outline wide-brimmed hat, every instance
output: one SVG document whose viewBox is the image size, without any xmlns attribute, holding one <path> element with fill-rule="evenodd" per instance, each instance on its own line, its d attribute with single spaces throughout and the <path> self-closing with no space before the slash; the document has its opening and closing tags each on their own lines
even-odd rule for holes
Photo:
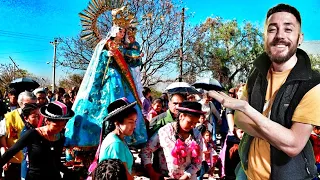
<svg viewBox="0 0 320 180">
<path fill-rule="evenodd" d="M 130 108 L 133 108 L 137 103 L 136 101 L 131 103 L 125 98 L 121 98 L 119 99 L 118 99 L 111 103 L 109 105 L 107 108 L 108 112 L 108 116 L 103 120 L 107 121 L 111 119 L 111 117 L 113 117 L 118 114 Z"/>
<path fill-rule="evenodd" d="M 47 105 L 40 108 L 40 112 L 43 116 L 52 120 L 67 120 L 73 117 L 74 116 L 74 112 L 63 103 L 58 101 L 53 101 L 55 102 L 52 102 Z"/>
<path fill-rule="evenodd" d="M 189 101 L 185 101 L 181 103 L 181 106 L 176 108 L 179 112 L 184 113 L 185 113 L 198 116 L 205 114 L 207 113 L 203 111 L 202 110 L 202 105 L 200 103 L 196 102 Z"/>
<path fill-rule="evenodd" d="M 35 95 L 38 93 L 42 93 L 47 94 L 45 89 L 43 88 L 38 88 L 34 90 L 33 93 Z"/>
</svg>

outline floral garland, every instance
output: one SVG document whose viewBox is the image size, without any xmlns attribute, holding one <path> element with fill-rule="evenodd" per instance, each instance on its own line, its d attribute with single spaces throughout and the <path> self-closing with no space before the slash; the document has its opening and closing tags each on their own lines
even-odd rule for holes
<svg viewBox="0 0 320 180">
<path fill-rule="evenodd" d="M 183 164 L 188 153 L 190 152 L 194 163 L 200 163 L 201 161 L 199 157 L 200 153 L 200 148 L 198 144 L 197 144 L 195 140 L 192 140 L 188 147 L 182 140 L 179 139 L 178 138 L 172 151 L 171 154 L 174 158 L 173 164 L 175 165 L 179 165 Z"/>
</svg>

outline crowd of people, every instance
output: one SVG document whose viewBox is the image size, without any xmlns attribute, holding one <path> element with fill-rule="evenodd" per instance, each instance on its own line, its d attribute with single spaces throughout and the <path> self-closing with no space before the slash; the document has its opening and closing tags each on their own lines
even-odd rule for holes
<svg viewBox="0 0 320 180">
<path fill-rule="evenodd" d="M 152 97 L 150 88 L 141 86 L 139 66 L 144 55 L 135 39 L 136 27 L 125 22 L 133 19 L 114 18 L 114 24 L 106 38 L 102 39 L 97 45 L 82 83 L 78 90 L 75 86 L 66 92 L 62 87 L 52 93 L 48 88 L 39 88 L 32 91 L 23 91 L 11 88 L 0 102 L 0 140 L 1 152 L 0 165 L 4 171 L 4 179 L 9 180 L 25 179 L 29 180 L 90 179 L 95 180 L 134 179 L 136 174 L 132 150 L 138 150 L 145 173 L 151 180 L 176 179 L 202 180 L 207 173 L 209 178 L 234 179 L 270 179 L 274 180 L 301 179 L 316 179 L 320 169 L 320 121 L 318 120 L 320 103 L 320 75 L 311 69 L 309 56 L 298 47 L 303 39 L 300 14 L 296 8 L 285 4 L 279 4 L 268 11 L 265 23 L 265 52 L 257 58 L 247 81 L 229 89 L 228 94 L 211 90 L 203 90 L 198 94 L 189 94 L 182 92 L 168 93 L 164 92 L 160 97 Z M 74 169 L 79 163 L 89 172 L 84 176 Z M 63 163 L 60 158 L 65 150 L 67 162 Z M 217 148 L 219 134 L 222 150 Z M 111 12 L 115 16 L 124 8 Z M 84 159 L 78 159 L 85 153 Z M 89 161 L 88 166 L 83 160 Z M 86 153 L 94 151 L 93 155 Z"/>
<path fill-rule="evenodd" d="M 149 140 L 146 146 L 142 148 L 140 156 L 147 169 L 154 163 L 154 168 L 147 171 L 148 175 L 153 176 L 155 172 L 160 176 L 169 176 L 169 171 L 163 150 L 155 147 L 159 142 L 159 137 L 158 130 L 167 125 L 169 129 L 164 131 L 164 135 L 172 136 L 168 132 L 175 134 L 177 140 L 180 135 L 187 139 L 191 129 L 194 129 L 193 136 L 190 142 L 196 142 L 199 151 L 197 156 L 201 169 L 201 173 L 195 167 L 191 175 L 201 177 L 210 170 L 210 174 L 214 175 L 214 168 L 216 164 L 219 164 L 218 159 L 216 140 L 211 137 L 216 137 L 216 132 L 212 129 L 222 129 L 217 127 L 228 120 L 221 114 L 225 113 L 225 109 L 219 109 L 214 105 L 213 100 L 207 93 L 193 95 L 192 101 L 187 101 L 187 95 L 182 93 L 169 94 L 163 93 L 159 98 L 151 98 L 151 88 L 144 87 L 142 92 L 143 96 L 141 100 L 143 107 L 142 112 L 148 131 Z M 41 108 L 45 107 L 49 107 L 59 102 L 64 104 L 68 110 L 74 112 L 70 109 L 75 99 L 70 97 L 63 88 L 59 88 L 54 97 L 49 90 L 45 88 L 38 88 L 31 92 L 21 92 L 16 99 L 16 89 L 9 89 L 8 94 L 3 100 L 1 104 L 3 114 L 0 129 L 1 140 L 4 153 L 8 149 L 12 147 L 12 150 L 5 154 L 4 158 L 9 157 L 23 149 L 19 155 L 20 159 L 15 159 L 10 162 L 10 166 L 5 167 L 5 177 L 11 179 L 19 179 L 19 168 L 13 167 L 21 167 L 21 177 L 25 178 L 27 174 L 28 163 L 34 163 L 27 158 L 35 158 L 32 153 L 29 155 L 26 147 L 31 146 L 33 142 L 28 138 L 35 138 L 33 134 L 41 133 L 47 135 L 46 131 L 41 130 L 50 120 L 45 111 L 41 112 Z M 132 136 L 135 126 L 138 112 L 134 107 L 136 103 L 131 103 L 124 97 L 113 102 L 107 107 L 108 115 L 104 120 L 106 124 L 104 128 L 103 137 L 98 158 L 100 162 L 109 159 L 119 159 L 124 163 L 127 170 L 127 178 L 132 173 L 133 159 L 128 145 L 124 141 L 124 136 Z M 14 124 L 10 128 L 10 133 L 6 131 L 7 121 L 13 121 L 18 124 Z M 30 132 L 26 135 L 23 134 L 28 130 L 40 128 L 39 131 Z M 69 91 L 73 98 L 76 94 L 73 89 Z M 150 161 L 153 154 L 160 158 L 153 158 L 153 163 Z M 167 156 L 171 153 L 170 148 L 166 152 Z M 172 143 L 169 147 L 174 147 L 176 145 Z M 221 166 L 221 161 L 219 167 L 229 167 L 227 166 Z M 234 135 L 229 132 L 229 136 Z M 162 139 L 167 139 L 167 137 L 162 137 Z M 57 155 L 56 160 L 60 160 Z M 191 164 L 185 164 L 186 167 Z M 65 127 L 64 123 L 61 127 Z M 15 132 L 11 132 L 13 128 Z M 192 121 L 190 125 L 190 118 Z"/>
<path fill-rule="evenodd" d="M 15 89 L 9 89 L 7 97 L 2 100 L 0 112 L 1 112 L 0 130 L 1 152 L 2 154 L 0 164 L 4 171 L 4 179 L 16 180 L 25 179 L 49 179 L 56 180 L 61 179 L 60 172 L 63 172 L 65 179 L 76 177 L 71 170 L 64 166 L 61 160 L 65 142 L 64 131 L 67 120 L 74 116 L 74 112 L 66 105 L 68 101 L 63 101 L 61 97 L 60 101 L 55 100 L 51 102 L 45 88 L 38 88 L 32 92 L 26 91 L 20 92 Z"/>
</svg>

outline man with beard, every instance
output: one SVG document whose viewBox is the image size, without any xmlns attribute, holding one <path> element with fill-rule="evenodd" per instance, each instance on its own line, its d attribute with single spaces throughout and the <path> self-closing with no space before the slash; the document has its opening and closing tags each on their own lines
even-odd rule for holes
<svg viewBox="0 0 320 180">
<path fill-rule="evenodd" d="M 211 96 L 220 102 L 226 107 L 235 109 L 235 121 L 236 125 L 245 131 L 239 147 L 239 153 L 241 161 L 237 168 L 237 179 L 269 179 L 273 180 L 302 179 L 311 179 L 316 176 L 317 172 L 311 144 L 308 140 L 314 126 L 320 126 L 320 75 L 311 69 L 310 60 L 307 54 L 302 50 L 298 48 L 304 38 L 301 32 L 301 19 L 300 14 L 297 9 L 289 5 L 283 4 L 279 4 L 268 11 L 265 23 L 264 39 L 265 41 L 265 52 L 255 60 L 253 69 L 250 74 L 241 99 L 235 99 L 224 94 L 213 91 L 209 92 Z"/>
</svg>

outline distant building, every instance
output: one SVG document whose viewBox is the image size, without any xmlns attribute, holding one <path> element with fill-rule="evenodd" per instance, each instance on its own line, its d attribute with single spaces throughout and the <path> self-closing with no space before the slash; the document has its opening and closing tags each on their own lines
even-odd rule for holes
<svg viewBox="0 0 320 180">
<path fill-rule="evenodd" d="M 320 40 L 314 40 L 312 41 L 305 41 L 301 44 L 300 48 L 304 50 L 309 54 L 316 55 L 320 55 Z"/>
</svg>

